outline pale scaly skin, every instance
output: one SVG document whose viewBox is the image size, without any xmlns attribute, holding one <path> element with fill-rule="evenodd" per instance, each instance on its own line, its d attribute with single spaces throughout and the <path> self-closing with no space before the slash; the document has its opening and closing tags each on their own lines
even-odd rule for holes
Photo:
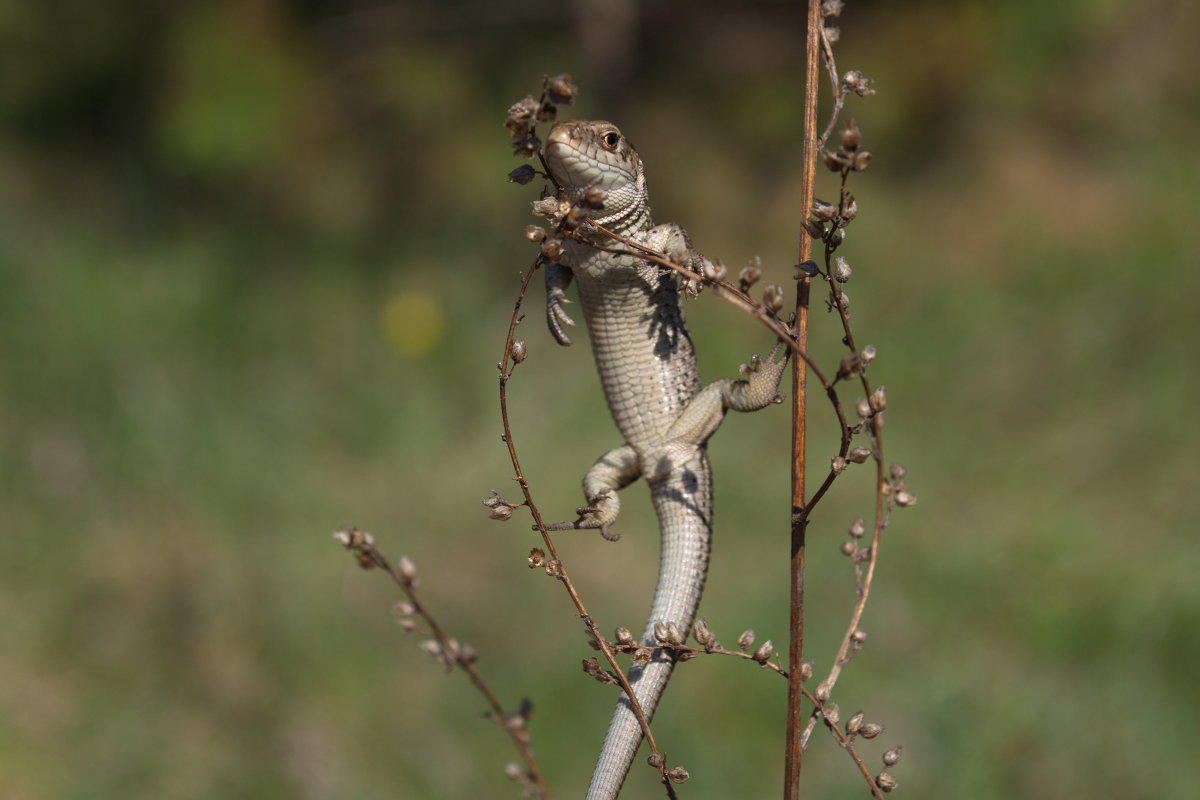
<svg viewBox="0 0 1200 800">
<path fill-rule="evenodd" d="M 778 401 L 777 388 L 789 352 L 777 346 L 765 363 L 753 359 L 747 380 L 722 379 L 701 388 L 693 346 L 685 326 L 674 273 L 634 257 L 611 254 L 568 239 L 559 264 L 547 268 L 548 322 L 560 344 L 571 344 L 561 326 L 574 324 L 563 310 L 564 291 L 573 277 L 577 284 L 599 374 L 612 416 L 626 443 L 606 453 L 588 471 L 582 483 L 588 507 L 576 522 L 547 526 L 553 529 L 598 528 L 606 535 L 619 510 L 617 491 L 641 477 L 648 481 L 661 530 L 662 548 L 657 586 L 642 643 L 655 646 L 654 623 L 671 623 L 686 634 L 694 619 L 707 573 L 712 529 L 712 480 L 705 444 L 728 410 L 751 412 Z M 699 271 L 705 260 L 692 250 L 686 233 L 678 225 L 652 225 L 641 158 L 616 127 L 604 121 L 570 121 L 557 123 L 549 134 L 545 155 L 549 169 L 570 200 L 577 201 L 592 184 L 605 191 L 604 209 L 591 212 L 593 220 Z M 612 800 L 617 797 L 643 735 L 624 695 L 618 703 L 588 789 L 587 800 Z M 642 710 L 652 716 L 675 662 L 659 648 L 647 665 L 631 667 L 628 676 Z"/>
</svg>

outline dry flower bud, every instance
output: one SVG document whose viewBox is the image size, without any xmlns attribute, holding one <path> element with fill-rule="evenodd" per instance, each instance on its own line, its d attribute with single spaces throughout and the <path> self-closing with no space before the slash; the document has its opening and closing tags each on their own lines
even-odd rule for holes
<svg viewBox="0 0 1200 800">
<path fill-rule="evenodd" d="M 812 678 L 814 666 L 812 662 L 802 662 L 800 669 L 800 677 L 802 682 L 807 681 Z"/>
<path fill-rule="evenodd" d="M 562 575 L 561 566 L 561 562 L 556 559 L 547 560 L 544 566 L 544 570 L 547 576 L 554 578 L 560 578 Z"/>
<path fill-rule="evenodd" d="M 838 256 L 835 260 L 832 272 L 834 279 L 839 282 L 844 283 L 848 281 L 851 276 L 852 271 L 850 266 L 844 257 Z"/>
<path fill-rule="evenodd" d="M 589 208 L 595 210 L 603 210 L 606 199 L 606 192 L 598 186 L 592 185 L 585 190 L 583 197 L 583 203 Z"/>
<path fill-rule="evenodd" d="M 537 172 L 530 164 L 525 164 L 516 168 L 509 172 L 507 178 L 508 182 L 515 183 L 521 185 L 527 185 L 535 179 Z"/>
<path fill-rule="evenodd" d="M 656 621 L 653 626 L 653 629 L 656 643 L 661 644 L 667 643 L 669 641 L 670 633 L 666 623 L 662 621 Z"/>
<path fill-rule="evenodd" d="M 415 582 L 417 575 L 415 566 L 411 560 L 406 556 L 402 555 L 399 559 L 397 564 L 399 573 L 403 580 L 407 583 L 411 584 Z"/>
<path fill-rule="evenodd" d="M 842 543 L 840 550 L 842 554 L 848 557 L 853 556 L 857 548 L 852 541 L 846 541 Z"/>
<path fill-rule="evenodd" d="M 526 343 L 520 339 L 512 343 L 510 354 L 514 362 L 519 363 L 523 362 L 527 357 L 528 353 Z"/>
<path fill-rule="evenodd" d="M 871 450 L 865 447 L 860 446 L 854 448 L 849 452 L 848 457 L 849 461 L 860 464 L 865 462 L 871 457 Z"/>
<path fill-rule="evenodd" d="M 535 569 L 544 566 L 545 562 L 545 553 L 542 549 L 534 547 L 530 552 L 527 558 L 527 562 L 530 569 Z"/>
<path fill-rule="evenodd" d="M 857 400 L 855 408 L 858 416 L 862 419 L 867 419 L 872 413 L 869 401 L 865 398 L 861 398 Z"/>
<path fill-rule="evenodd" d="M 875 723 L 865 723 L 860 726 L 858 733 L 861 736 L 866 739 L 873 739 L 882 733 L 886 729 L 882 725 Z"/>
<path fill-rule="evenodd" d="M 656 769 L 661 769 L 665 762 L 665 759 L 663 755 L 659 753 L 651 753 L 647 759 L 647 763 L 652 767 Z"/>
<path fill-rule="evenodd" d="M 764 288 L 763 297 L 763 303 L 766 308 L 776 315 L 783 307 L 784 301 L 784 294 L 782 288 L 773 284 L 769 284 Z"/>
<path fill-rule="evenodd" d="M 536 216 L 550 217 L 558 211 L 558 201 L 553 197 L 546 197 L 531 203 L 532 209 L 532 213 Z"/>
<path fill-rule="evenodd" d="M 652 659 L 652 649 L 647 647 L 643 647 L 635 650 L 631 657 L 634 662 L 638 664 L 646 664 Z"/>
<path fill-rule="evenodd" d="M 887 771 L 881 771 L 875 778 L 875 784 L 883 792 L 888 793 L 895 789 L 898 785 L 894 778 Z"/>
<path fill-rule="evenodd" d="M 851 641 L 858 644 L 861 644 L 866 641 L 867 635 L 865 632 L 860 629 L 856 629 L 851 635 Z"/>
<path fill-rule="evenodd" d="M 746 652 L 753 646 L 755 639 L 755 634 L 753 629 L 747 629 L 738 637 L 738 646 L 741 651 Z"/>
<path fill-rule="evenodd" d="M 685 768 L 681 766 L 675 766 L 665 773 L 667 778 L 673 783 L 680 784 L 688 780 L 689 774 Z"/>
<path fill-rule="evenodd" d="M 899 762 L 901 755 L 902 746 L 898 746 L 885 752 L 882 758 L 885 766 L 893 766 Z"/>
<path fill-rule="evenodd" d="M 857 125 L 856 120 L 851 119 L 846 126 L 840 133 L 841 146 L 845 152 L 855 152 L 861 144 L 861 132 Z M 846 73 L 848 77 L 854 73 Z"/>
<path fill-rule="evenodd" d="M 705 620 L 701 619 L 695 621 L 693 628 L 693 636 L 698 643 L 703 646 L 707 646 L 714 641 L 714 637 L 709 628 Z"/>
<path fill-rule="evenodd" d="M 855 519 L 849 528 L 849 535 L 855 538 L 860 538 L 865 535 L 866 531 L 864 520 L 860 517 Z"/>
<path fill-rule="evenodd" d="M 866 345 L 861 352 L 861 357 L 863 361 L 864 365 L 870 364 L 877 356 L 877 349 L 872 345 Z"/>
<path fill-rule="evenodd" d="M 906 474 L 906 468 L 896 462 L 890 466 L 890 476 L 893 481 L 898 481 L 903 479 Z"/>
<path fill-rule="evenodd" d="M 846 73 L 843 78 L 842 84 L 844 89 L 862 97 L 873 95 L 877 92 L 872 86 L 873 80 L 865 77 L 858 70 L 853 70 Z"/>
<path fill-rule="evenodd" d="M 837 703 L 832 703 L 825 706 L 824 709 L 823 715 L 829 724 L 833 725 L 837 725 L 840 720 L 840 709 Z"/>
<path fill-rule="evenodd" d="M 762 277 L 761 264 L 761 258 L 755 257 L 744 267 L 740 271 L 738 276 L 740 289 L 745 292 Z"/>
<path fill-rule="evenodd" d="M 752 657 L 755 661 L 761 664 L 766 664 L 774 653 L 774 647 L 771 640 L 767 640 L 755 651 Z"/>
<path fill-rule="evenodd" d="M 864 718 L 863 711 L 857 712 L 848 719 L 845 728 L 847 734 L 856 734 L 859 730 Z"/>
<path fill-rule="evenodd" d="M 686 635 L 675 622 L 669 622 L 667 626 L 668 639 L 668 643 L 672 645 L 680 646 L 686 643 Z"/>
<path fill-rule="evenodd" d="M 842 220 L 846 223 L 853 221 L 856 217 L 859 210 L 856 201 L 852 196 L 842 209 L 841 214 Z"/>
<path fill-rule="evenodd" d="M 507 111 L 508 118 L 514 120 L 529 119 L 533 118 L 539 110 L 540 104 L 538 100 L 531 95 L 528 95 L 511 106 Z"/>
<path fill-rule="evenodd" d="M 828 700 L 831 695 L 832 687 L 829 680 L 825 679 L 820 682 L 814 691 L 814 696 L 818 701 L 823 703 Z"/>
<path fill-rule="evenodd" d="M 578 89 L 572 84 L 570 75 L 566 73 L 562 73 L 550 79 L 547 85 L 547 92 L 549 97 L 552 102 L 562 104 L 571 104 Z"/>
<path fill-rule="evenodd" d="M 615 639 L 619 644 L 626 645 L 631 645 L 636 644 L 631 632 L 629 629 L 622 627 L 617 627 L 614 632 Z"/>
<path fill-rule="evenodd" d="M 908 507 L 916 504 L 917 498 L 912 494 L 906 490 L 897 491 L 894 497 L 895 501 L 898 506 L 904 507 Z"/>
<path fill-rule="evenodd" d="M 506 505 L 497 505 L 489 510 L 489 518 L 498 521 L 507 521 L 513 516 L 513 509 Z"/>
<path fill-rule="evenodd" d="M 546 237 L 546 233 L 545 229 L 538 225 L 529 225 L 524 230 L 524 235 L 529 241 L 537 243 L 543 241 Z"/>
<path fill-rule="evenodd" d="M 562 246 L 560 241 L 553 239 L 547 239 L 541 243 L 540 253 L 547 261 L 557 261 L 562 252 Z"/>
<path fill-rule="evenodd" d="M 832 204 L 814 197 L 812 204 L 812 217 L 821 222 L 827 222 L 832 220 L 836 215 L 837 208 Z"/>
<path fill-rule="evenodd" d="M 854 171 L 864 171 L 870 165 L 872 158 L 870 151 L 862 151 L 855 154 L 852 167 Z"/>
<path fill-rule="evenodd" d="M 887 400 L 885 388 L 881 386 L 875 389 L 872 393 L 869 400 L 871 409 L 875 411 L 883 411 L 887 405 Z"/>
<path fill-rule="evenodd" d="M 847 459 L 839 455 L 833 457 L 831 460 L 831 470 L 835 475 L 844 472 L 848 464 Z"/>
<path fill-rule="evenodd" d="M 804 222 L 805 231 L 814 239 L 823 239 L 826 232 L 825 223 L 816 218 L 810 218 Z"/>
</svg>

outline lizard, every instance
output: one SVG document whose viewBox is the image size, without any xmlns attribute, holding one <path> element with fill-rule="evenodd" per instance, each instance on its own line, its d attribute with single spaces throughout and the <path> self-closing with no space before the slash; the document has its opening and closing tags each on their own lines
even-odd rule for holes
<svg viewBox="0 0 1200 800">
<path fill-rule="evenodd" d="M 550 530 L 597 529 L 607 538 L 620 509 L 617 492 L 642 477 L 648 482 L 661 533 L 661 556 L 656 588 L 642 643 L 653 652 L 649 663 L 632 665 L 627 676 L 647 720 L 653 715 L 675 662 L 672 655 L 658 644 L 655 629 L 687 632 L 693 624 L 707 573 L 712 532 L 712 476 L 705 445 L 729 410 L 751 412 L 783 400 L 776 391 L 791 350 L 778 343 L 765 361 L 753 356 L 744 380 L 722 379 L 701 387 L 693 344 L 685 325 L 675 273 L 632 255 L 606 252 L 576 238 L 566 238 L 557 261 L 546 266 L 547 325 L 558 344 L 572 344 L 563 326 L 575 324 L 563 307 L 570 282 L 575 281 L 607 405 L 625 443 L 607 452 L 587 472 L 582 483 L 586 502 L 577 520 L 545 526 Z M 565 121 L 556 123 L 548 134 L 543 160 L 560 191 L 560 198 L 587 209 L 590 220 L 703 274 L 706 258 L 693 250 L 687 232 L 677 225 L 652 223 L 642 159 L 618 127 L 606 121 Z M 588 788 L 587 800 L 616 799 L 643 735 L 624 693 L 613 715 Z"/>
</svg>

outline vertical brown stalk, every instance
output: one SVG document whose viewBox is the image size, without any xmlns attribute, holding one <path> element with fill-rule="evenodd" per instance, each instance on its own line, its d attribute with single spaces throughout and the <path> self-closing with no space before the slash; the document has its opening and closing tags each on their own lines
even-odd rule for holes
<svg viewBox="0 0 1200 800">
<path fill-rule="evenodd" d="M 790 636 L 784 800 L 798 800 L 802 755 L 801 743 L 802 717 L 801 667 L 803 650 L 805 540 L 807 521 L 805 498 L 806 389 L 807 367 L 804 359 L 796 358 L 793 363 L 792 511 L 790 545 Z M 817 105 L 821 15 L 820 0 L 809 0 L 808 8 L 804 107 L 802 195 L 800 204 L 801 222 L 798 263 L 809 261 L 811 254 L 811 240 L 803 225 L 809 214 L 813 202 L 816 155 L 816 109 Z M 804 276 L 798 283 L 795 322 L 799 347 L 807 350 L 807 336 L 810 278 Z"/>
</svg>

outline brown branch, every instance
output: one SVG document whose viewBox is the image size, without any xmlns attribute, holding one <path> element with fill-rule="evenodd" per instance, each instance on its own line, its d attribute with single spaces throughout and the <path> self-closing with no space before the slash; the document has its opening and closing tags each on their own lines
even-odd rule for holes
<svg viewBox="0 0 1200 800">
<path fill-rule="evenodd" d="M 483 696 L 490 709 L 492 721 L 505 729 L 525 764 L 528 784 L 538 797 L 549 800 L 550 796 L 540 769 L 532 752 L 527 726 L 528 710 L 511 715 L 506 712 L 475 666 L 473 653 L 460 646 L 449 637 L 417 596 L 415 572 L 407 559 L 402 559 L 399 568 L 395 567 L 377 546 L 372 536 L 355 528 L 345 528 L 335 533 L 334 537 L 355 554 L 360 566 L 365 569 L 380 568 L 401 588 L 414 613 L 422 618 L 440 648 L 439 657 L 448 668 L 458 667 L 466 674 L 473 685 Z"/>
<path fill-rule="evenodd" d="M 811 506 L 805 502 L 806 444 L 806 373 L 798 360 L 793 369 L 793 397 L 790 559 L 790 614 L 789 659 L 790 669 L 786 721 L 784 800 L 798 800 L 802 757 L 798 736 L 801 714 L 801 697 L 807 693 L 801 683 L 799 666 L 803 657 L 806 532 Z M 815 137 L 818 90 L 818 40 L 822 33 L 821 0 L 809 0 L 807 27 L 804 117 L 802 140 L 803 160 L 801 201 L 802 227 L 799 246 L 799 263 L 808 262 L 811 252 L 811 238 L 803 226 L 813 204 L 816 156 L 819 149 Z M 805 275 L 798 285 L 796 307 L 797 343 L 807 348 L 808 309 L 811 278 Z M 842 451 L 849 447 L 848 425 L 838 403 Z M 815 500 L 819 500 L 836 475 L 832 469 Z M 831 396 L 836 396 L 831 385 L 821 375 L 821 382 Z"/>
</svg>

